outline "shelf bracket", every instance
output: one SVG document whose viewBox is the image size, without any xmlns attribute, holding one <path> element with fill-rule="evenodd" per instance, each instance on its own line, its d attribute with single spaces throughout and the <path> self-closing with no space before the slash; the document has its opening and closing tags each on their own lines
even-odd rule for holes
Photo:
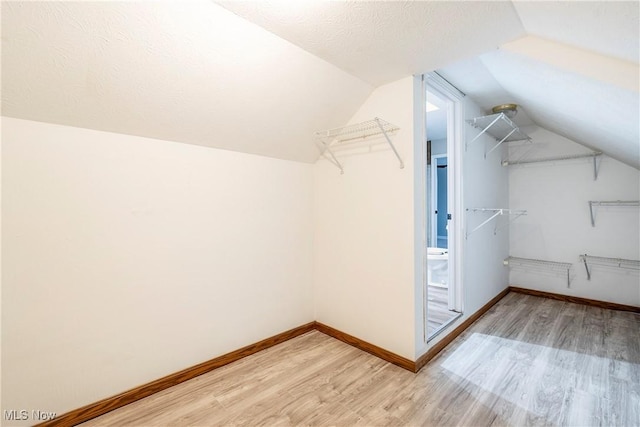
<svg viewBox="0 0 640 427">
<path fill-rule="evenodd" d="M 350 144 L 358 144 L 359 142 L 371 137 L 383 135 L 385 139 L 400 162 L 400 169 L 404 168 L 404 163 L 389 136 L 390 133 L 399 130 L 400 128 L 382 119 L 376 117 L 373 119 L 362 122 L 322 131 L 315 132 L 316 139 L 316 143 L 319 147 L 322 156 L 338 168 L 341 174 L 344 174 L 344 169 L 341 163 L 338 159 L 334 151 L 340 148 L 345 148 Z"/>
<path fill-rule="evenodd" d="M 587 262 L 586 256 L 582 257 L 581 258 L 584 264 L 587 276 L 587 280 L 590 280 L 591 278 L 590 270 L 589 270 Z"/>
<path fill-rule="evenodd" d="M 491 216 L 473 229 L 465 234 L 465 240 L 472 234 L 476 231 L 481 228 L 494 219 L 499 216 L 504 215 L 514 215 L 513 220 L 523 215 L 527 214 L 526 210 L 513 211 L 510 209 L 497 209 L 475 208 L 471 208 L 466 211 L 479 212 L 495 212 Z M 500 227 L 496 226 L 494 229 L 494 235 L 498 233 L 496 232 L 504 226 Z"/>
<path fill-rule="evenodd" d="M 402 159 L 397 151 L 395 147 L 381 123 L 379 118 L 374 118 L 374 119 L 378 126 L 388 143 L 391 147 L 400 164 L 400 169 L 404 169 L 404 163 Z"/>
<path fill-rule="evenodd" d="M 344 174 L 344 170 L 341 164 L 337 159 L 332 151 L 328 145 L 325 147 L 325 151 L 328 152 L 331 158 L 329 159 L 333 164 L 339 168 L 341 174 Z"/>
<path fill-rule="evenodd" d="M 636 270 L 640 271 L 640 260 L 636 260 L 617 258 L 603 257 L 597 256 L 593 256 L 586 254 L 582 254 L 578 257 L 584 264 L 587 276 L 587 280 L 591 280 L 591 271 L 588 264 L 590 259 L 591 263 L 595 265 L 613 266 L 618 268 Z"/>
<path fill-rule="evenodd" d="M 467 151 L 469 145 L 473 143 L 474 142 L 489 129 L 500 119 L 501 119 L 501 115 L 499 115 L 487 126 L 477 135 L 470 141 L 465 144 L 465 151 Z"/>
<path fill-rule="evenodd" d="M 495 145 L 487 152 L 485 152 L 484 157 L 486 160 L 487 155 L 494 151 L 496 149 L 507 139 L 514 133 L 516 132 L 517 128 L 515 128 L 510 132 Z"/>
<path fill-rule="evenodd" d="M 508 225 L 508 224 L 521 216 L 525 215 L 528 212 L 524 211 L 520 211 L 516 213 L 515 213 L 513 217 L 509 219 L 509 220 L 506 225 L 498 226 L 497 224 L 494 228 L 494 235 L 497 235 L 497 231 L 502 228 L 503 228 Z"/>
<path fill-rule="evenodd" d="M 476 231 L 481 228 L 495 218 L 500 215 L 502 215 L 502 211 L 504 210 L 500 210 L 494 214 L 486 220 L 472 230 L 466 234 L 466 238 L 467 237 Z M 495 231 L 494 229 L 494 233 L 495 235 Z"/>
</svg>

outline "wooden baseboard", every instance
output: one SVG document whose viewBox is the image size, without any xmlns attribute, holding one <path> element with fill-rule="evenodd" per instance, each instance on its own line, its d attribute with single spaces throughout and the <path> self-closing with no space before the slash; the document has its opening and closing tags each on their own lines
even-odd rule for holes
<svg viewBox="0 0 640 427">
<path fill-rule="evenodd" d="M 213 370 L 311 331 L 316 330 L 366 352 L 415 373 L 415 362 L 384 349 L 328 326 L 318 322 L 311 322 L 306 324 L 210 360 L 116 395 L 85 406 L 61 415 L 52 420 L 37 425 L 40 426 L 74 426 L 151 395 Z"/>
<path fill-rule="evenodd" d="M 238 360 L 286 341 L 315 329 L 315 321 L 284 332 L 234 351 L 143 385 L 135 388 L 66 413 L 52 420 L 37 425 L 39 426 L 73 426 L 89 420 L 173 386 Z"/>
<path fill-rule="evenodd" d="M 500 300 L 509 293 L 509 287 L 501 292 L 478 310 L 461 323 L 461 324 L 439 341 L 424 354 L 417 359 L 415 363 L 416 372 L 417 372 L 439 353 L 457 337 Z"/>
<path fill-rule="evenodd" d="M 311 322 L 210 360 L 135 388 L 66 413 L 52 420 L 37 425 L 40 426 L 74 426 L 193 378 L 213 370 L 311 331 L 316 330 L 391 363 L 413 372 L 417 372 L 494 305 L 511 291 L 519 293 L 598 307 L 602 308 L 640 313 L 640 307 L 595 300 L 511 286 L 501 292 L 438 342 L 415 362 L 370 343 L 319 322 Z"/>
<path fill-rule="evenodd" d="M 37 425 L 39 426 L 73 426 L 89 420 L 126 405 L 213 370 L 311 331 L 316 330 L 352 346 L 412 372 L 417 372 L 428 362 L 483 314 L 509 292 L 508 288 L 499 294 L 467 319 L 435 345 L 415 362 L 370 343 L 319 322 L 311 322 L 210 360 L 135 388 L 66 413 L 52 420 Z M 517 292 L 519 288 L 509 288 Z"/>
<path fill-rule="evenodd" d="M 319 322 L 315 322 L 315 329 L 327 335 L 375 356 L 388 362 L 399 366 L 412 372 L 416 372 L 415 367 L 415 362 L 389 351 L 370 343 L 326 325 Z"/>
<path fill-rule="evenodd" d="M 640 313 L 640 307 L 615 303 L 572 296 L 565 295 L 542 291 L 528 289 L 514 286 L 510 286 L 509 291 L 535 296 L 542 297 L 591 306 L 608 309 L 633 312 L 636 313 Z"/>
</svg>

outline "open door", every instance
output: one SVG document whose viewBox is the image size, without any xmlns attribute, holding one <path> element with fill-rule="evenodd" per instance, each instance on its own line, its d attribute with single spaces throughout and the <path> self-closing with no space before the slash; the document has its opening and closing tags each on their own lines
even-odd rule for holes
<svg viewBox="0 0 640 427">
<path fill-rule="evenodd" d="M 461 100 L 455 91 L 449 91 L 438 76 L 429 74 L 426 80 L 426 124 L 427 162 L 425 178 L 426 199 L 426 271 L 426 332 L 428 341 L 444 330 L 462 313 L 462 289 L 460 268 L 461 246 L 459 239 L 461 226 L 460 221 L 460 177 L 458 173 L 460 153 L 459 149 L 462 145 L 459 123 L 462 117 Z"/>
</svg>

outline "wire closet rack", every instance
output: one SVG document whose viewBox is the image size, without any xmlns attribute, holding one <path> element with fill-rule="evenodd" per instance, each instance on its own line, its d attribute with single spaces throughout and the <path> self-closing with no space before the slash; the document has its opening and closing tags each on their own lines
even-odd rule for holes
<svg viewBox="0 0 640 427">
<path fill-rule="evenodd" d="M 322 148 L 322 155 L 329 154 L 328 158 L 340 171 L 343 175 L 344 170 L 342 165 L 335 156 L 334 149 L 340 147 L 345 147 L 346 145 L 362 141 L 374 136 L 383 136 L 397 158 L 401 169 L 404 168 L 404 163 L 392 141 L 389 135 L 399 130 L 399 127 L 380 118 L 376 117 L 374 119 L 337 128 L 315 132 L 315 136 L 319 141 Z"/>
<path fill-rule="evenodd" d="M 604 153 L 600 152 L 591 152 L 593 153 L 560 156 L 534 159 L 510 160 L 506 160 L 502 162 L 503 166 L 519 165 L 526 164 L 548 162 L 552 162 L 570 160 L 588 158 L 593 158 L 593 168 L 594 180 L 597 180 L 598 174 L 599 165 L 598 158 Z"/>
<path fill-rule="evenodd" d="M 570 286 L 570 270 L 573 264 L 568 263 L 544 260 L 527 258 L 515 257 L 510 256 L 503 261 L 504 265 L 509 266 L 538 267 L 543 268 L 554 271 L 566 271 L 567 287 L 568 289 Z"/>
<path fill-rule="evenodd" d="M 628 259 L 594 256 L 586 254 L 582 254 L 578 257 L 584 264 L 588 280 L 592 279 L 591 278 L 591 271 L 588 264 L 599 265 L 634 270 L 640 270 L 640 260 L 632 260 Z"/>
<path fill-rule="evenodd" d="M 469 237 L 473 233 L 481 228 L 499 216 L 512 216 L 511 221 L 512 221 L 519 217 L 527 214 L 527 210 L 517 210 L 501 208 L 467 208 L 465 211 L 475 213 L 494 213 L 490 217 L 481 223 L 470 231 L 465 234 L 465 239 Z M 497 231 L 504 226 L 496 226 L 494 229 L 494 235 L 497 234 Z"/>
<path fill-rule="evenodd" d="M 632 200 L 626 201 L 618 200 L 616 201 L 589 201 L 588 204 L 589 206 L 591 223 L 592 227 L 595 227 L 595 222 L 594 207 L 601 206 L 614 207 L 612 206 L 629 207 L 640 206 L 640 200 Z"/>
<path fill-rule="evenodd" d="M 494 151 L 504 142 L 519 141 L 531 141 L 530 137 L 522 131 L 503 113 L 498 113 L 474 118 L 466 121 L 475 128 L 481 129 L 481 132 L 470 141 L 465 144 L 465 150 L 482 135 L 486 133 L 494 138 L 498 142 L 489 151 L 485 151 L 484 156 L 486 160 L 487 155 Z"/>
</svg>

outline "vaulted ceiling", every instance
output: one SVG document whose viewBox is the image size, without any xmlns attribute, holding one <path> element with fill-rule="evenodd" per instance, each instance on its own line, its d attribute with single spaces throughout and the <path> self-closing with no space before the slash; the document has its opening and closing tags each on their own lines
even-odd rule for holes
<svg viewBox="0 0 640 427">
<path fill-rule="evenodd" d="M 640 34 L 639 2 L 514 2 L 528 36 L 503 44 L 501 49 L 445 66 L 439 72 L 488 110 L 493 105 L 511 102 L 519 104 L 523 109 L 515 119 L 522 126 L 535 124 L 595 150 L 600 151 L 640 170 L 640 74 L 638 65 Z"/>
<path fill-rule="evenodd" d="M 319 154 L 313 143 L 313 131 L 344 125 L 376 86 L 411 75 L 436 69 L 484 107 L 514 101 L 521 105 L 520 122 L 534 123 L 640 168 L 640 144 L 638 134 L 638 54 L 639 32 L 638 2 L 539 2 L 325 1 L 321 0 L 202 2 L 2 2 L 2 114 L 9 116 L 203 145 L 305 162 L 314 162 Z"/>
<path fill-rule="evenodd" d="M 14 117 L 214 147 L 297 161 L 314 162 L 319 153 L 313 142 L 313 131 L 342 125 L 359 107 L 372 90 L 371 85 L 267 31 L 208 1 L 186 2 L 127 2 L 2 2 L 2 114 Z"/>
<path fill-rule="evenodd" d="M 390 82 L 412 74 L 434 70 L 455 61 L 493 49 L 508 41 L 525 34 L 511 2 L 482 1 L 478 2 L 434 1 L 341 1 L 306 0 L 294 1 L 281 0 L 223 1 L 217 3 L 251 21 L 375 86 Z"/>
</svg>

